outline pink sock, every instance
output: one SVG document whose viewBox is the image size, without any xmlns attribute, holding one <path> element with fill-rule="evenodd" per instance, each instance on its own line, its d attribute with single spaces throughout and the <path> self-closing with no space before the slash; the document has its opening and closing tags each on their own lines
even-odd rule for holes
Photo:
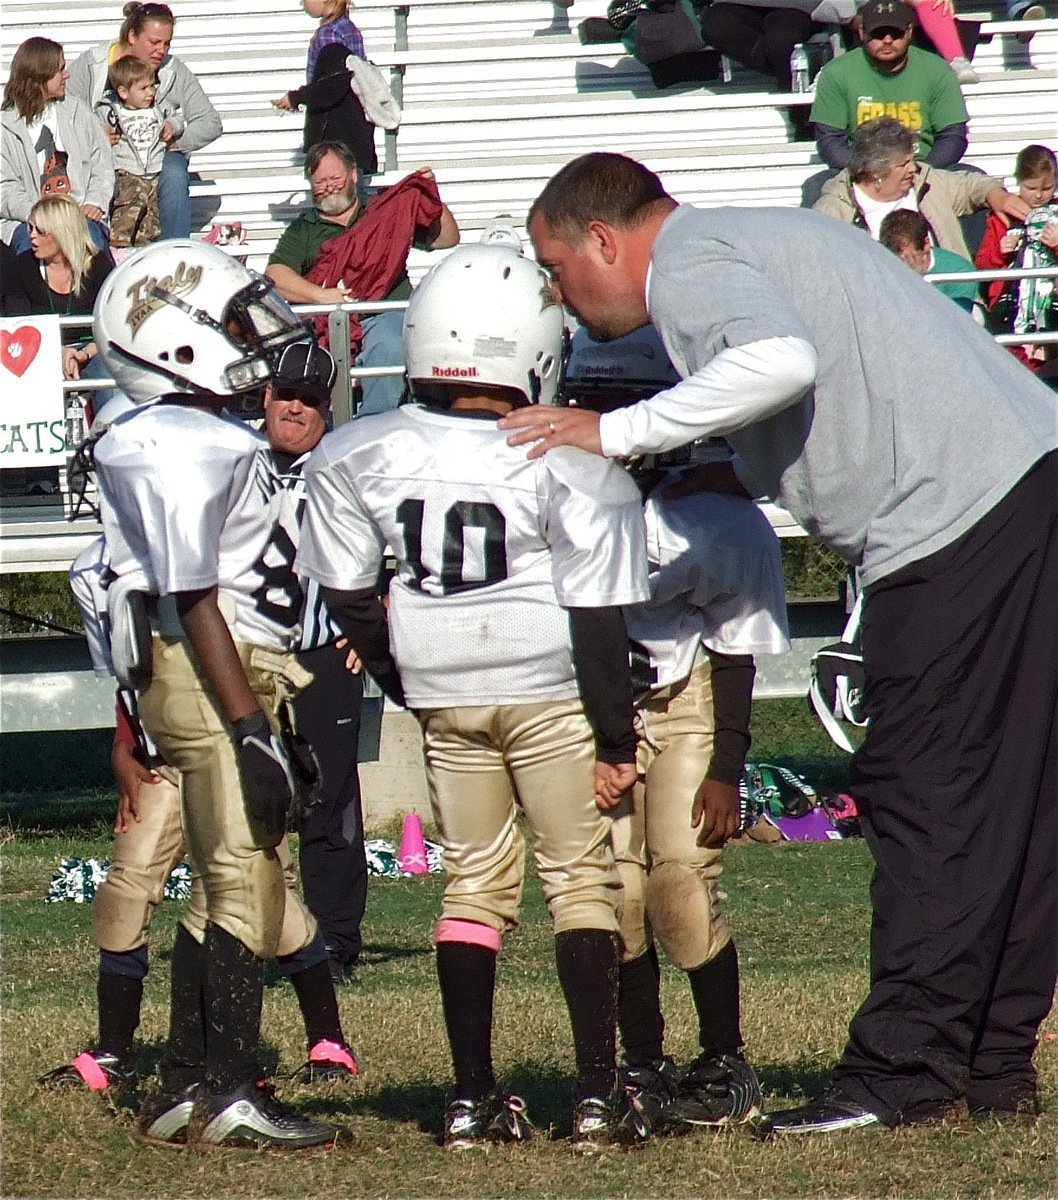
<svg viewBox="0 0 1058 1200">
<path fill-rule="evenodd" d="M 941 55 L 949 62 L 956 58 L 967 56 L 959 38 L 954 15 L 939 8 L 933 8 L 933 0 L 923 0 L 915 8 L 916 15 L 923 29 Z"/>
</svg>

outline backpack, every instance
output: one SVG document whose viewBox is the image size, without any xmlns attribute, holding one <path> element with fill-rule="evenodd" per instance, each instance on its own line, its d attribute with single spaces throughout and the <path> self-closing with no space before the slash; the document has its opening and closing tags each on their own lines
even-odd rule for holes
<svg viewBox="0 0 1058 1200">
<path fill-rule="evenodd" d="M 840 641 L 823 647 L 813 655 L 810 665 L 809 696 L 812 706 L 834 743 L 850 754 L 855 749 L 839 722 L 843 721 L 859 727 L 867 726 L 869 720 L 863 711 L 863 693 L 865 678 L 860 640 L 862 623 L 863 594 L 859 593 L 845 625 Z"/>
</svg>

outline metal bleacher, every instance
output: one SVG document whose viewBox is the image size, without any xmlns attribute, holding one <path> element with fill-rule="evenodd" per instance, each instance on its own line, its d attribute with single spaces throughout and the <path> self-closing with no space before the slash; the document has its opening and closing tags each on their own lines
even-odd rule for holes
<svg viewBox="0 0 1058 1200">
<path fill-rule="evenodd" d="M 373 62 L 392 70 L 403 91 L 405 118 L 390 150 L 391 165 L 376 181 L 385 184 L 422 164 L 433 165 L 444 197 L 463 229 L 470 235 L 500 211 L 521 220 L 546 179 L 569 158 L 591 149 L 619 149 L 641 158 L 661 173 L 677 198 L 697 203 L 798 204 L 804 180 L 821 168 L 812 143 L 793 141 L 785 110 L 806 98 L 773 94 L 764 78 L 736 69 L 730 84 L 655 89 L 646 70 L 619 43 L 581 47 L 575 32 L 579 21 L 603 11 L 602 0 L 577 0 L 569 11 L 542 0 L 361 0 L 353 12 Z M 306 200 L 300 153 L 301 115 L 276 111 L 270 101 L 304 80 L 305 51 L 314 23 L 290 0 L 230 0 L 224 7 L 188 0 L 178 5 L 173 51 L 195 72 L 224 119 L 225 132 L 217 142 L 192 156 L 195 224 L 206 230 L 212 220 L 241 221 L 251 241 L 251 265 L 262 266 L 283 225 Z M 1028 46 L 1012 35 L 1021 25 L 991 21 L 991 12 L 976 10 L 985 39 L 974 60 L 983 81 L 964 89 L 972 120 L 968 161 L 1004 177 L 1018 148 L 1030 140 L 1053 141 L 1058 133 L 1058 20 L 1042 21 Z M 83 50 L 117 32 L 121 7 L 83 0 L 44 7 L 26 0 L 6 0 L 0 73 L 23 37 L 41 33 L 63 43 L 70 62 Z M 425 268 L 425 255 L 412 260 L 413 278 Z"/>
<path fill-rule="evenodd" d="M 617 43 L 582 47 L 575 32 L 581 20 L 604 13 L 606 0 L 576 0 L 570 10 L 543 0 L 360 0 L 352 14 L 364 35 L 368 56 L 391 73 L 403 96 L 404 122 L 388 143 L 379 136 L 379 156 L 387 168 L 374 182 L 387 185 L 421 164 L 433 166 L 443 196 L 469 240 L 498 213 L 510 213 L 519 224 L 546 180 L 571 157 L 592 149 L 629 152 L 659 172 L 677 199 L 701 204 L 798 205 L 805 181 L 822 167 L 813 143 L 793 140 L 787 109 L 808 99 L 771 92 L 769 81 L 735 67 L 729 83 L 656 89 L 646 70 Z M 240 221 L 250 240 L 250 265 L 261 269 L 283 226 L 308 200 L 301 168 L 302 115 L 278 112 L 271 101 L 304 81 L 305 51 L 314 26 L 295 0 L 179 0 L 173 50 L 196 74 L 225 122 L 222 138 L 192 157 L 195 232 L 205 233 L 213 221 Z M 1002 12 L 963 1 L 959 15 L 984 21 L 975 63 L 982 82 L 963 88 L 971 115 L 968 161 L 1001 178 L 1010 174 L 1017 149 L 1033 140 L 1058 146 L 1058 19 L 1036 22 L 1030 44 L 1016 38 L 1027 26 L 993 19 Z M 44 35 L 62 43 L 70 63 L 87 47 L 117 35 L 121 5 L 77 0 L 42 5 L 36 0 L 4 0 L 0 83 L 16 47 L 28 36 Z M 96 526 L 89 520 L 67 525 L 60 505 L 12 508 L 5 504 L 0 542 L 0 572 L 62 571 Z M 24 667 L 24 692 L 5 687 L 4 727 L 37 728 L 10 722 L 14 706 L 31 723 L 43 675 L 72 696 L 88 684 L 82 668 L 64 676 L 33 661 Z M 78 705 L 42 713 L 43 728 L 72 727 L 84 718 Z M 790 658 L 791 679 L 776 683 L 780 695 L 795 690 L 803 661 Z M 802 532 L 778 511 L 769 513 L 781 534 Z M 425 269 L 429 257 L 414 251 L 410 265 L 413 280 Z"/>
</svg>

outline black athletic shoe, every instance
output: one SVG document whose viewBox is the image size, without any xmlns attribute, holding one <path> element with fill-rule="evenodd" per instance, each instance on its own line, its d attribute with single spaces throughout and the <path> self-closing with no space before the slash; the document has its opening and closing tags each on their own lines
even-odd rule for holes
<svg viewBox="0 0 1058 1200">
<path fill-rule="evenodd" d="M 492 1091 L 480 1101 L 457 1099 L 448 1104 L 445 1112 L 443 1145 L 446 1150 L 462 1150 L 487 1147 L 491 1145 L 528 1142 L 532 1135 L 532 1126 L 528 1118 L 525 1101 L 520 1097 Z"/>
<path fill-rule="evenodd" d="M 69 1063 L 51 1070 L 39 1077 L 37 1081 L 39 1086 L 50 1089 L 83 1088 L 98 1092 L 104 1092 L 122 1083 L 130 1081 L 133 1075 L 132 1060 L 123 1060 L 114 1054 L 97 1050 L 86 1050 Z"/>
<path fill-rule="evenodd" d="M 826 1092 L 817 1100 L 795 1108 L 766 1115 L 759 1124 L 757 1132 L 760 1137 L 767 1138 L 796 1134 L 833 1133 L 868 1128 L 880 1128 L 884 1125 L 877 1115 L 832 1089 Z"/>
<path fill-rule="evenodd" d="M 573 1116 L 572 1143 L 574 1151 L 581 1153 L 596 1153 L 616 1147 L 633 1147 L 648 1141 L 651 1135 L 650 1124 L 633 1095 L 620 1086 L 607 1098 L 587 1097 L 576 1103 Z"/>
<path fill-rule="evenodd" d="M 675 1062 L 670 1056 L 663 1056 L 646 1064 L 623 1064 L 618 1071 L 618 1083 L 629 1095 L 648 1122 L 653 1133 L 665 1132 L 668 1125 L 667 1110 L 679 1094 L 680 1074 Z"/>
<path fill-rule="evenodd" d="M 182 1089 L 175 1091 L 158 1091 L 148 1096 L 141 1107 L 137 1121 L 142 1136 L 150 1140 L 181 1144 L 187 1142 L 187 1132 L 196 1093 L 199 1087 L 198 1083 L 193 1083 Z"/>
<path fill-rule="evenodd" d="M 293 1150 L 332 1145 L 347 1133 L 341 1126 L 313 1121 L 278 1101 L 271 1086 L 264 1082 L 244 1084 L 234 1091 L 215 1096 L 201 1087 L 196 1095 L 187 1131 L 187 1141 L 216 1146 L 247 1146 L 263 1149 Z"/>
<path fill-rule="evenodd" d="M 719 1127 L 756 1120 L 761 1114 L 762 1092 L 755 1071 L 739 1050 L 734 1052 L 703 1054 L 682 1071 L 678 1098 L 667 1108 L 667 1117 L 673 1125 L 680 1124 L 692 1127 Z"/>
</svg>

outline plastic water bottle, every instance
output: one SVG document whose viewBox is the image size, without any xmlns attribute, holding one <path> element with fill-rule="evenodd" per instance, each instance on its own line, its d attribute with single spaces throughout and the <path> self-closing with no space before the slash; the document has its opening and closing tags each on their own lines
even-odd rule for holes
<svg viewBox="0 0 1058 1200">
<path fill-rule="evenodd" d="M 67 453 L 71 455 L 86 438 L 86 415 L 83 402 L 77 394 L 69 394 L 66 399 L 65 410 L 65 436 Z"/>
<path fill-rule="evenodd" d="M 808 57 L 806 49 L 803 43 L 799 43 L 794 46 L 790 56 L 791 84 L 792 93 L 805 93 L 811 91 L 811 86 Z"/>
</svg>

